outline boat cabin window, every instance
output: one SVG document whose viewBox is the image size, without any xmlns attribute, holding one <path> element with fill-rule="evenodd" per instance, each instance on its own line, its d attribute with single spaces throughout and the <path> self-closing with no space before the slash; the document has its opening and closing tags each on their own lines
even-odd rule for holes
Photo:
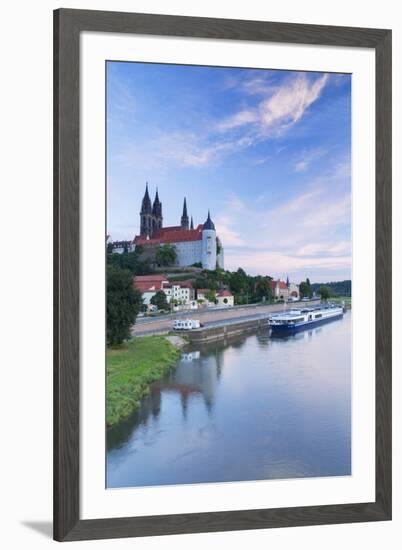
<svg viewBox="0 0 402 550">
<path fill-rule="evenodd" d="M 322 316 L 322 314 L 316 314 L 315 316 L 316 320 L 317 318 L 321 318 Z"/>
</svg>

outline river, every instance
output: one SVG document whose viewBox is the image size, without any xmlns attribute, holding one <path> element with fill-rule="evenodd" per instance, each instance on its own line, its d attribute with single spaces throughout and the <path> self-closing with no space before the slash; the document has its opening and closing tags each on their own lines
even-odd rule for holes
<svg viewBox="0 0 402 550">
<path fill-rule="evenodd" d="M 161 381 L 152 385 L 150 395 L 144 399 L 138 412 L 107 434 L 107 487 L 125 487 L 305 477 L 351 475 L 351 311 L 342 318 L 286 338 L 270 338 L 266 330 L 229 341 L 186 348 L 174 369 Z"/>
</svg>

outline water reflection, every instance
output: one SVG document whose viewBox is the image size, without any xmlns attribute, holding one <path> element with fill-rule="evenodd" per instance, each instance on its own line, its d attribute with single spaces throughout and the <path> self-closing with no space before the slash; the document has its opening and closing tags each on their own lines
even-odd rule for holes
<svg viewBox="0 0 402 550">
<path fill-rule="evenodd" d="M 344 319 L 284 338 L 272 339 L 266 330 L 238 338 L 186 349 L 172 371 L 161 380 L 151 386 L 149 395 L 144 398 L 138 413 L 108 433 L 107 485 L 111 487 L 225 481 L 325 475 L 348 475 L 350 471 L 350 313 Z"/>
</svg>

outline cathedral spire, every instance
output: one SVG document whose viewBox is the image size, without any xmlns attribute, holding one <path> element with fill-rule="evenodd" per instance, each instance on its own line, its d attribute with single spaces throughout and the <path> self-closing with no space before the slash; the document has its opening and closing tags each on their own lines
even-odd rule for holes
<svg viewBox="0 0 402 550">
<path fill-rule="evenodd" d="M 186 197 L 184 197 L 183 210 L 182 216 L 181 219 L 181 227 L 184 229 L 189 229 L 189 220 L 187 212 L 187 208 Z"/>
<path fill-rule="evenodd" d="M 191 218 L 190 229 L 193 230 L 194 228 L 193 219 L 192 215 Z"/>
<path fill-rule="evenodd" d="M 153 229 L 152 220 L 153 216 L 152 211 L 152 206 L 148 190 L 148 182 L 146 182 L 146 188 L 144 196 L 142 200 L 140 215 L 140 234 L 143 236 L 151 236 Z"/>
<path fill-rule="evenodd" d="M 142 213 L 151 213 L 152 209 L 151 201 L 149 196 L 148 187 L 148 182 L 146 182 L 146 188 L 144 196 L 142 201 L 141 212 Z"/>
<path fill-rule="evenodd" d="M 158 188 L 156 188 L 156 192 L 152 210 L 154 215 L 158 217 L 161 216 L 161 203 L 159 199 L 158 190 Z"/>
</svg>

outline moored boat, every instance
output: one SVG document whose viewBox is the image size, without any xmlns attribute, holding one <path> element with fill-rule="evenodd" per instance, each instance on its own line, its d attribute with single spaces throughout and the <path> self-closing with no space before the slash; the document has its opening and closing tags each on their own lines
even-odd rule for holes
<svg viewBox="0 0 402 550">
<path fill-rule="evenodd" d="M 312 308 L 294 309 L 278 314 L 272 315 L 268 322 L 273 334 L 284 334 L 293 333 L 297 331 L 306 329 L 336 319 L 342 318 L 344 313 L 343 307 L 335 305 L 328 305 Z"/>
</svg>

